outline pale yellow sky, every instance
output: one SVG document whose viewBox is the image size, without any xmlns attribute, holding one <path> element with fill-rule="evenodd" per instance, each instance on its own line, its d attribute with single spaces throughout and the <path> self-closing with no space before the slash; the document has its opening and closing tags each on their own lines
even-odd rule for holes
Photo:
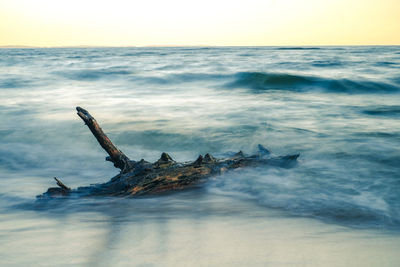
<svg viewBox="0 0 400 267">
<path fill-rule="evenodd" d="M 244 0 L 240 1 L 230 0 L 159 0 L 97 0 L 0 0 L 0 46 L 11 45 L 44 46 L 76 46 L 80 45 L 111 46 L 181 45 L 247 45 L 251 46 L 272 45 L 400 45 L 400 0 Z"/>
</svg>

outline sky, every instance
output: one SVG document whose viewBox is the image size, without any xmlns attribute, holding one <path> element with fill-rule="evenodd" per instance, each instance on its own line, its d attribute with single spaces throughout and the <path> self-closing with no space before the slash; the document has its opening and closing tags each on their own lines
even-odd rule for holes
<svg viewBox="0 0 400 267">
<path fill-rule="evenodd" d="M 17 45 L 49 47 L 56 46 L 192 46 L 200 45 L 220 46 L 331 45 L 400 45 L 400 0 L 221 0 L 96 0 L 0 0 L 0 46 L 8 46 Z"/>
</svg>

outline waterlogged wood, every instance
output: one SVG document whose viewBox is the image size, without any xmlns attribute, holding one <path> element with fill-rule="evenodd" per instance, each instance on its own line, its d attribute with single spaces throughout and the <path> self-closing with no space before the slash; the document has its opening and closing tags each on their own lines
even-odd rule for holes
<svg viewBox="0 0 400 267">
<path fill-rule="evenodd" d="M 82 119 L 91 131 L 99 143 L 102 147 L 109 155 L 106 160 L 113 162 L 115 167 L 120 168 L 122 172 L 127 172 L 131 170 L 133 166 L 132 162 L 130 161 L 128 157 L 115 146 L 103 131 L 94 118 L 90 115 L 88 111 L 80 107 L 76 107 L 77 112 L 78 116 Z"/>
<path fill-rule="evenodd" d="M 62 190 L 66 191 L 70 191 L 71 189 L 65 185 L 58 179 L 55 177 L 53 178 L 56 180 L 57 184 Z"/>
<path fill-rule="evenodd" d="M 246 155 L 240 151 L 231 157 L 222 159 L 218 159 L 209 154 L 201 155 L 193 162 L 186 162 L 180 163 L 175 161 L 166 153 L 162 153 L 160 159 L 153 163 L 148 162 L 144 160 L 137 161 L 131 160 L 121 151 L 115 146 L 103 131 L 94 118 L 83 108 L 77 107 L 78 116 L 83 120 L 103 148 L 109 155 L 106 159 L 114 163 L 113 165 L 121 170 L 119 174 L 112 178 L 109 182 L 82 187 L 75 189 L 71 189 L 62 183 L 59 179 L 55 178 L 59 187 L 49 188 L 48 191 L 37 197 L 44 198 L 75 196 L 142 196 L 146 195 L 157 194 L 190 188 L 205 181 L 212 176 L 216 176 L 232 169 L 270 165 L 284 167 L 290 167 L 297 162 L 298 154 L 283 156 L 274 156 L 265 148 L 261 145 L 258 145 L 258 153 L 251 155 Z"/>
</svg>

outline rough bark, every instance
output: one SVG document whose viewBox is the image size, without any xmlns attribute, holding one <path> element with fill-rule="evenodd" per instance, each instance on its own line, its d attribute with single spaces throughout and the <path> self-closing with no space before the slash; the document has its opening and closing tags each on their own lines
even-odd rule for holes
<svg viewBox="0 0 400 267">
<path fill-rule="evenodd" d="M 167 153 L 163 153 L 158 161 L 151 163 L 144 160 L 136 161 L 131 160 L 111 142 L 93 117 L 83 108 L 77 107 L 78 114 L 89 128 L 99 143 L 108 154 L 107 160 L 112 161 L 115 167 L 122 169 L 120 173 L 114 177 L 108 182 L 75 189 L 71 189 L 62 183 L 59 179 L 55 178 L 59 187 L 55 188 L 49 188 L 48 191 L 37 197 L 42 198 L 63 197 L 75 195 L 80 196 L 141 196 L 185 189 L 205 181 L 212 176 L 216 176 L 231 169 L 269 165 L 284 167 L 290 167 L 295 164 L 299 154 L 283 156 L 274 156 L 265 148 L 261 145 L 258 146 L 258 152 L 253 155 L 246 155 L 241 151 L 231 157 L 223 159 L 216 159 L 211 154 L 201 155 L 193 162 L 187 162 L 179 163 L 173 160 Z"/>
</svg>

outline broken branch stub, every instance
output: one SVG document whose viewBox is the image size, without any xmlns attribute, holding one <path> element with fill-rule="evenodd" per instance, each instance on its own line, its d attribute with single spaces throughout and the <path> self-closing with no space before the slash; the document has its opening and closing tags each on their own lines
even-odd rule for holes
<svg viewBox="0 0 400 267">
<path fill-rule="evenodd" d="M 109 155 L 106 160 L 113 162 L 115 167 L 120 168 L 122 173 L 130 171 L 133 167 L 133 162 L 121 151 L 115 146 L 103 131 L 94 118 L 90 114 L 88 111 L 80 107 L 76 107 L 77 113 L 79 117 L 83 120 L 97 140 L 101 146 Z"/>
<path fill-rule="evenodd" d="M 57 184 L 61 189 L 66 191 L 70 191 L 71 189 L 64 184 L 56 177 L 53 178 L 56 180 Z"/>
</svg>

